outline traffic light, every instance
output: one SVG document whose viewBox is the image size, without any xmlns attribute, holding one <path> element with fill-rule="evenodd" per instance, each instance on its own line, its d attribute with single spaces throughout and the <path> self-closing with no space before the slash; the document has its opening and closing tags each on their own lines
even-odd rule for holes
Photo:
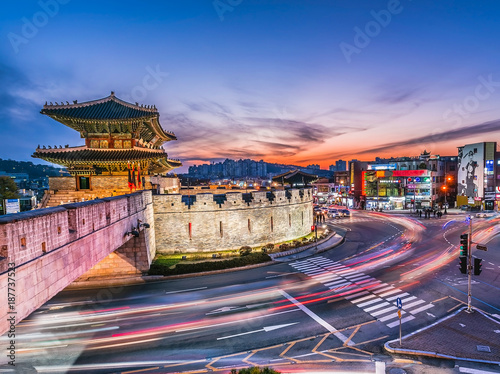
<svg viewBox="0 0 500 374">
<path fill-rule="evenodd" d="M 464 256 L 467 257 L 468 255 L 468 234 L 463 234 L 461 235 L 460 236 L 460 256 Z"/>
<path fill-rule="evenodd" d="M 479 274 L 483 271 L 481 270 L 482 264 L 482 259 L 478 258 L 474 258 L 474 275 L 481 275 Z"/>
<path fill-rule="evenodd" d="M 463 274 L 467 274 L 467 257 L 463 256 L 461 256 L 460 258 L 459 256 L 460 264 L 460 272 Z"/>
</svg>

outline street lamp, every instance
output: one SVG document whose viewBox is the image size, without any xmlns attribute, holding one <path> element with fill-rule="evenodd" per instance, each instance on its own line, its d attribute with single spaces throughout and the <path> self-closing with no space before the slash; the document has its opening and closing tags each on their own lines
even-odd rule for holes
<svg viewBox="0 0 500 374">
<path fill-rule="evenodd" d="M 445 200 L 444 207 L 444 214 L 447 214 L 447 186 L 442 186 L 442 190 L 444 191 L 444 202 Z"/>
</svg>

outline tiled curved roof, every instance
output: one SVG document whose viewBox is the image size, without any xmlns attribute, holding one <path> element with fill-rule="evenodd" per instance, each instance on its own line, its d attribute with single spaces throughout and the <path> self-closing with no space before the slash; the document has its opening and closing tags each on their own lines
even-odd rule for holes
<svg viewBox="0 0 500 374">
<path fill-rule="evenodd" d="M 81 103 L 65 104 L 57 105 L 45 105 L 41 111 L 42 114 L 51 115 L 59 115 L 70 118 L 83 119 L 95 119 L 99 120 L 108 119 L 131 119 L 149 117 L 155 117 L 159 116 L 158 111 L 155 106 L 142 106 L 130 104 L 115 97 L 114 92 L 111 95 L 105 98 L 98 100 Z"/>
<path fill-rule="evenodd" d="M 137 161 L 164 158 L 168 156 L 162 149 L 152 149 L 135 147 L 130 149 L 96 149 L 84 147 L 76 147 L 78 148 L 46 149 L 37 149 L 35 153 L 31 157 L 45 159 L 59 164 L 76 163 L 80 161 L 87 162 L 93 161 L 106 162 L 116 162 Z"/>
</svg>

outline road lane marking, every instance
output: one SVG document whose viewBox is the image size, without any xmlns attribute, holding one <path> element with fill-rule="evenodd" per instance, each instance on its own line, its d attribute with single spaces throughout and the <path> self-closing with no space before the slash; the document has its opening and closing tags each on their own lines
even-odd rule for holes
<svg viewBox="0 0 500 374">
<path fill-rule="evenodd" d="M 345 297 L 345 299 L 349 300 L 351 299 L 355 299 L 357 297 L 368 294 L 369 292 L 365 290 L 363 290 L 363 291 L 355 293 L 351 295 Z M 369 295 L 371 297 L 376 295 Z"/>
<path fill-rule="evenodd" d="M 382 300 L 384 299 L 378 299 L 382 302 L 374 306 L 372 306 L 368 308 L 364 308 L 364 311 L 369 312 L 370 314 L 374 314 L 371 312 L 382 307 L 390 306 L 391 304 L 385 301 Z"/>
<path fill-rule="evenodd" d="M 395 300 L 395 299 L 404 297 L 409 295 L 409 293 L 405 292 L 398 295 L 394 296 L 392 296 L 386 299 L 389 301 Z"/>
<path fill-rule="evenodd" d="M 297 324 L 300 322 L 295 322 L 293 323 L 285 324 L 269 326 L 266 326 L 260 329 L 246 332 L 227 336 L 217 338 L 217 340 L 229 339 L 230 338 L 246 335 L 259 332 L 267 332 L 275 330 L 293 325 Z"/>
<path fill-rule="evenodd" d="M 366 300 L 376 297 L 376 295 L 374 294 L 370 294 L 368 295 L 355 300 L 352 300 L 353 303 L 357 303 Z M 364 291 L 360 294 L 364 294 L 369 293 L 368 291 Z M 354 298 L 352 297 L 351 297 L 349 298 Z M 357 295 L 359 295 L 358 293 Z"/>
<path fill-rule="evenodd" d="M 411 314 L 416 314 L 420 312 L 430 308 L 434 306 L 435 305 L 429 304 L 426 305 L 421 307 L 417 309 L 413 310 L 410 311 Z"/>
<path fill-rule="evenodd" d="M 426 301 L 420 299 L 420 300 L 415 301 L 409 304 L 403 306 L 404 309 L 408 309 L 413 307 L 414 306 L 418 305 Z"/>
<path fill-rule="evenodd" d="M 359 307 L 364 308 L 364 307 L 374 303 L 382 301 L 382 299 L 376 297 L 373 299 L 356 305 Z M 354 301 L 355 303 L 358 301 Z M 373 296 L 375 296 L 374 294 Z"/>
<path fill-rule="evenodd" d="M 401 319 L 401 323 L 404 323 L 409 321 L 415 319 L 415 317 L 411 315 Z M 392 328 L 399 325 L 400 324 L 399 320 L 388 324 L 386 325 L 390 328 Z"/>
<path fill-rule="evenodd" d="M 169 294 L 185 292 L 193 291 L 198 290 L 207 289 L 207 287 L 198 287 L 200 288 L 195 288 L 182 290 L 172 291 L 167 292 L 164 294 Z"/>
<path fill-rule="evenodd" d="M 330 332 L 332 333 L 344 343 L 348 342 L 347 345 L 354 345 L 355 343 L 324 320 L 302 304 L 285 291 L 280 289 L 278 291 L 286 298 L 300 309 Z"/>
<path fill-rule="evenodd" d="M 369 313 L 373 316 L 376 317 L 379 315 L 386 314 L 388 312 L 393 311 L 398 308 L 395 306 L 390 306 L 386 308 L 373 312 Z"/>
<path fill-rule="evenodd" d="M 393 288 L 395 289 L 379 294 L 380 297 L 384 297 L 392 294 L 398 292 L 400 292 L 400 290 L 396 288 Z"/>
</svg>

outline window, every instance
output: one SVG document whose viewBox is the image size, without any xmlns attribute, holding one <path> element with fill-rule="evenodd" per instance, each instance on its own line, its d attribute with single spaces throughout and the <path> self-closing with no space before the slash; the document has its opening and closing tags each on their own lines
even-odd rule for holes
<svg viewBox="0 0 500 374">
<path fill-rule="evenodd" d="M 61 228 L 62 227 L 58 226 L 57 231 L 58 234 L 61 234 Z"/>
<path fill-rule="evenodd" d="M 190 241 L 192 238 L 192 224 L 193 223 L 189 222 L 188 226 L 189 236 Z"/>
<path fill-rule="evenodd" d="M 248 230 L 251 234 L 251 221 L 252 220 L 248 219 Z"/>
<path fill-rule="evenodd" d="M 46 242 L 42 242 L 41 247 L 42 245 L 42 253 L 45 254 L 46 252 Z"/>
<path fill-rule="evenodd" d="M 131 141 L 129 140 L 124 140 L 123 143 L 123 148 L 132 148 L 131 143 Z"/>
<path fill-rule="evenodd" d="M 20 239 L 21 246 L 24 247 L 26 246 L 26 238 L 24 237 Z"/>
<path fill-rule="evenodd" d="M 104 148 L 102 149 L 108 148 L 108 140 L 100 140 L 100 148 Z"/>
<path fill-rule="evenodd" d="M 222 239 L 223 235 L 223 224 L 221 220 L 220 223 L 219 227 L 220 226 L 219 228 L 220 230 L 220 236 Z"/>
<path fill-rule="evenodd" d="M 115 149 L 119 149 L 123 148 L 123 144 L 122 140 L 114 140 L 114 147 Z"/>
<path fill-rule="evenodd" d="M 291 228 L 291 214 L 289 214 L 289 225 Z"/>
<path fill-rule="evenodd" d="M 273 233 L 274 226 L 273 221 L 273 217 L 271 217 L 270 222 L 271 233 L 272 231 Z"/>
<path fill-rule="evenodd" d="M 90 142 L 90 148 L 99 148 L 99 140 L 93 139 Z"/>
<path fill-rule="evenodd" d="M 86 189 L 90 189 L 90 178 L 88 177 L 80 176 L 79 179 L 79 189 L 82 190 Z"/>
</svg>

